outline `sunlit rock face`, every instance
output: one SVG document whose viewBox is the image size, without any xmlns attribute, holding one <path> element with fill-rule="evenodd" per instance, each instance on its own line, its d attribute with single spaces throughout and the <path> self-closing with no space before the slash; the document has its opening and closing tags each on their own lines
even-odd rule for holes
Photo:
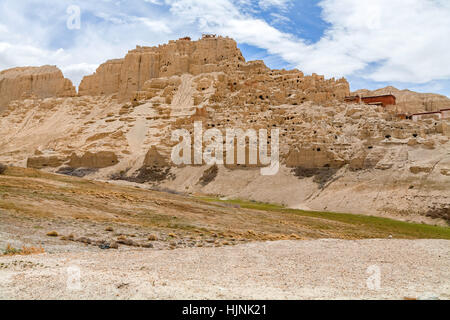
<svg viewBox="0 0 450 320">
<path fill-rule="evenodd" d="M 57 97 L 67 97 L 76 95 L 76 91 L 70 80 L 65 79 L 61 71 L 56 66 L 43 66 L 41 67 L 22 67 L 5 70 L 0 72 L 0 110 L 5 109 L 9 102 L 16 100 L 30 98 L 34 97 L 38 98 Z"/>
</svg>

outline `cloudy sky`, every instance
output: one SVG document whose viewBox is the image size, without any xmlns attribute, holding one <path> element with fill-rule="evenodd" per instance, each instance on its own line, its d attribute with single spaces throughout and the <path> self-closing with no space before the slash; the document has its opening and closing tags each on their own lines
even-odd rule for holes
<svg viewBox="0 0 450 320">
<path fill-rule="evenodd" d="M 372 89 L 392 85 L 402 89 L 407 88 L 422 92 L 435 92 L 450 96 L 450 0 L 254 0 L 71 0 L 0 0 L 0 69 L 29 65 L 34 66 L 48 64 L 56 65 L 62 69 L 65 75 L 78 84 L 82 76 L 93 72 L 100 63 L 112 58 L 120 58 L 137 45 L 155 45 L 185 36 L 200 38 L 202 33 L 213 33 L 234 38 L 237 42 L 247 60 L 262 59 L 272 68 L 297 68 L 308 74 L 315 72 L 330 77 L 345 77 L 350 81 L 352 89 L 368 88 Z"/>
</svg>

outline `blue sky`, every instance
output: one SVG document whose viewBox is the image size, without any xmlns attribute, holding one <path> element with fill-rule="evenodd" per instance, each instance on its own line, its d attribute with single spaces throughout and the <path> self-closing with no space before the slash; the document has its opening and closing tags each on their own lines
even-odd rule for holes
<svg viewBox="0 0 450 320">
<path fill-rule="evenodd" d="M 29 0 L 1 0 L 0 5 L 0 70 L 16 66 L 54 64 L 61 68 L 66 76 L 78 84 L 82 77 L 95 71 L 99 64 L 109 59 L 122 57 L 137 45 L 155 45 L 185 36 L 200 38 L 202 33 L 213 33 L 234 38 L 247 60 L 262 59 L 272 68 L 297 68 L 308 74 L 314 73 L 323 74 L 328 78 L 345 76 L 349 80 L 352 90 L 364 88 L 374 89 L 390 85 L 422 92 L 434 92 L 450 96 L 450 1 L 446 0 L 265 0 L 114 0 L 49 0 L 45 1 Z M 77 9 L 80 13 L 78 21 Z"/>
</svg>

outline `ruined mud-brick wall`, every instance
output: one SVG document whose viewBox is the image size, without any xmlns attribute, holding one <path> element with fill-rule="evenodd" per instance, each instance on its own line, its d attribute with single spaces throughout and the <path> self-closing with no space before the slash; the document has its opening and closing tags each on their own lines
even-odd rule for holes
<svg viewBox="0 0 450 320">
<path fill-rule="evenodd" d="M 5 70 L 0 72 L 0 110 L 5 109 L 10 101 L 24 99 L 33 97 L 37 98 L 60 97 L 76 96 L 76 91 L 71 81 L 65 78 L 60 70 L 55 66 L 43 66 L 41 67 L 24 67 Z"/>
<path fill-rule="evenodd" d="M 114 60 L 109 61 L 99 67 L 93 75 L 85 77 L 80 84 L 79 95 L 104 95 L 117 94 L 120 101 L 132 99 L 142 91 L 146 91 L 145 84 L 148 80 L 186 74 L 196 75 L 215 72 L 222 72 L 227 75 L 225 86 L 232 92 L 237 91 L 252 93 L 258 93 L 255 98 L 267 99 L 267 90 L 272 90 L 270 98 L 281 103 L 300 103 L 310 100 L 318 102 L 323 102 L 342 99 L 349 94 L 349 83 L 344 79 L 333 79 L 325 80 L 323 76 L 314 75 L 305 77 L 301 71 L 269 70 L 262 61 L 246 62 L 233 39 L 221 37 L 209 37 L 196 41 L 180 40 L 156 47 L 138 47 L 128 53 L 124 59 Z M 218 96 L 224 93 L 218 92 Z"/>
<path fill-rule="evenodd" d="M 288 71 L 284 70 L 271 70 L 265 66 L 262 61 L 252 61 L 238 64 L 236 69 L 230 72 L 220 79 L 215 84 L 216 91 L 211 100 L 216 103 L 227 103 L 237 105 L 280 105 L 284 104 L 297 105 L 301 104 L 307 101 L 313 101 L 317 103 L 333 103 L 337 101 L 343 101 L 344 97 L 349 94 L 349 83 L 343 78 L 338 80 L 332 79 L 325 80 L 323 76 L 319 76 L 315 74 L 311 76 L 305 76 L 301 71 L 295 70 Z"/>
<path fill-rule="evenodd" d="M 178 118 L 171 110 L 177 107 L 177 101 L 173 101 L 173 97 L 181 85 L 181 77 L 175 76 L 148 80 L 135 98 L 139 104 L 150 102 L 159 109 L 161 114 L 168 110 L 167 119 L 173 119 L 172 129 L 179 129 L 184 128 L 192 132 L 194 121 L 203 121 L 205 129 L 217 128 L 224 129 L 231 127 L 240 128 L 268 129 L 270 141 L 270 130 L 276 128 L 283 128 L 282 136 L 290 135 L 295 132 L 283 125 L 288 121 L 284 115 L 287 111 L 277 107 L 286 104 L 286 108 L 304 105 L 305 102 L 333 105 L 340 103 L 349 92 L 348 82 L 344 79 L 326 79 L 319 75 L 305 76 L 301 71 L 272 70 L 266 67 L 262 61 L 253 61 L 247 62 L 238 60 L 233 67 L 227 67 L 224 71 L 212 73 L 204 73 L 193 77 L 191 86 L 195 92 L 192 92 L 193 104 L 191 112 L 187 116 Z M 172 145 L 163 143 L 169 141 L 171 130 L 167 130 L 161 139 L 163 146 L 158 146 L 159 150 L 170 150 Z"/>
<path fill-rule="evenodd" d="M 268 145 L 273 144 L 270 134 L 272 129 L 280 129 L 280 150 L 282 163 L 293 168 L 301 167 L 310 169 L 321 168 L 337 169 L 349 164 L 354 170 L 375 167 L 388 152 L 385 150 L 393 139 L 401 139 L 405 145 L 411 140 L 428 147 L 433 144 L 426 138 L 431 134 L 442 134 L 442 130 L 434 124 L 419 124 L 408 121 L 393 120 L 391 115 L 383 108 L 375 106 L 347 104 L 342 102 L 349 89 L 345 80 L 327 80 L 315 75 L 305 77 L 300 71 L 284 71 L 267 69 L 260 61 L 242 63 L 236 71 L 228 74 L 220 73 L 199 75 L 193 79 L 193 85 L 196 89 L 194 103 L 195 107 L 190 117 L 178 118 L 172 123 L 171 129 L 187 129 L 192 135 L 194 121 L 202 121 L 204 129 L 219 129 L 225 137 L 226 128 L 255 129 L 266 129 L 268 133 Z M 154 86 L 165 84 L 157 90 L 163 92 L 175 78 L 148 81 Z M 170 150 L 173 145 L 165 145 L 165 141 L 170 141 L 170 129 L 161 137 L 162 149 Z"/>
<path fill-rule="evenodd" d="M 171 41 L 167 44 L 154 47 L 138 47 L 128 53 L 124 59 L 108 61 L 97 69 L 96 73 L 83 79 L 80 85 L 79 95 L 100 95 L 117 93 L 120 100 L 126 100 L 132 98 L 137 92 L 142 90 L 146 81 L 151 79 L 189 73 L 194 75 L 208 72 L 221 71 L 244 59 L 234 40 L 221 37 L 207 38 L 196 41 L 183 40 Z"/>
<path fill-rule="evenodd" d="M 239 108 L 225 105 L 213 105 L 205 106 L 207 113 L 203 112 L 194 114 L 191 119 L 181 119 L 172 125 L 172 129 L 185 128 L 193 135 L 193 121 L 202 121 L 204 130 L 211 129 L 219 129 L 225 138 L 226 128 L 253 129 L 257 131 L 261 129 L 266 129 L 268 133 L 268 143 L 272 145 L 271 129 L 279 129 L 279 134 L 281 162 L 290 168 L 321 169 L 338 169 L 346 165 L 355 170 L 366 169 L 375 167 L 386 168 L 392 165 L 392 161 L 387 163 L 382 162 L 384 158 L 404 156 L 406 149 L 399 148 L 398 154 L 391 155 L 389 150 L 392 143 L 407 146 L 422 147 L 427 149 L 434 148 L 434 142 L 429 138 L 433 135 L 445 135 L 446 128 L 441 128 L 433 123 L 415 123 L 408 120 L 400 121 L 392 121 L 387 114 L 375 106 L 338 104 L 332 107 L 327 107 L 315 105 L 310 101 L 297 106 L 289 105 L 278 106 L 248 105 Z M 162 138 L 162 141 L 170 141 L 170 131 L 168 136 Z M 270 154 L 270 145 L 268 149 Z"/>
</svg>

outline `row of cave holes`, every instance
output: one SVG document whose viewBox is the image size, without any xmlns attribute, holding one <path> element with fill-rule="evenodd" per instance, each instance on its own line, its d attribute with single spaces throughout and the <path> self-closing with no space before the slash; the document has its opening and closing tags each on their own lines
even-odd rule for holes
<svg viewBox="0 0 450 320">
<path fill-rule="evenodd" d="M 411 135 L 415 138 L 419 137 L 418 136 L 418 135 L 419 134 L 415 133 Z M 386 139 L 390 139 L 392 136 L 388 134 L 388 135 L 385 136 Z M 215 124 L 208 124 L 208 127 L 215 127 Z M 316 149 L 312 149 L 319 152 L 322 150 L 319 148 Z M 256 122 L 256 120 L 251 120 L 248 122 L 252 123 Z M 277 126 L 278 125 L 274 124 L 271 126 L 276 128 Z M 339 139 L 338 138 L 337 134 L 336 136 L 335 134 L 335 140 Z M 373 149 L 373 146 L 369 146 L 368 149 Z M 287 133 L 283 133 L 282 136 L 285 137 Z M 295 131 L 295 127 L 290 130 Z M 312 133 L 317 134 L 317 130 Z M 289 130 L 288 129 L 284 129 L 285 132 Z M 228 120 L 227 118 L 227 122 L 230 122 L 229 118 Z M 267 138 L 271 139 L 271 135 Z M 290 118 L 293 119 L 293 117 Z M 238 120 L 237 117 L 236 120 Z M 269 145 L 269 142 L 268 143 Z"/>
<path fill-rule="evenodd" d="M 320 152 L 321 150 L 321 148 L 314 148 L 313 151 L 315 151 Z M 391 135 L 386 135 L 386 137 L 385 135 L 386 139 L 390 139 L 391 137 Z M 415 138 L 419 135 L 415 133 L 413 135 L 414 139 Z M 368 146 L 368 149 L 373 149 L 373 146 Z M 338 137 L 339 136 L 335 135 L 335 139 L 338 139 Z M 316 131 L 313 132 L 316 133 Z M 332 148 L 331 150 L 333 150 Z"/>
<path fill-rule="evenodd" d="M 415 138 L 419 137 L 418 136 L 418 134 L 414 133 L 412 136 Z M 391 137 L 391 135 L 386 135 L 385 137 L 386 139 L 390 139 Z M 373 149 L 373 146 L 368 146 L 368 149 Z"/>
<path fill-rule="evenodd" d="M 419 137 L 418 136 L 418 135 L 419 134 L 415 133 L 411 135 L 415 138 Z M 390 139 L 392 136 L 388 134 L 388 135 L 385 136 L 386 139 Z"/>
<path fill-rule="evenodd" d="M 256 123 L 257 121 L 258 120 L 251 119 L 247 122 L 252 123 Z M 293 115 L 292 117 L 285 117 L 284 120 L 290 120 L 294 119 Z M 411 135 L 415 138 L 419 137 L 418 136 L 418 135 L 419 134 L 415 133 Z M 390 139 L 392 136 L 388 134 L 388 135 L 385 136 L 386 139 Z M 215 126 L 215 124 L 208 124 L 208 126 L 216 127 Z M 276 123 L 271 126 L 273 127 L 277 127 Z M 338 139 L 338 137 L 339 136 L 335 135 L 335 139 Z M 226 119 L 227 122 L 230 122 L 230 119 Z M 301 124 L 300 123 L 299 121 L 298 123 L 294 123 L 297 125 Z M 314 134 L 317 134 L 317 131 L 313 131 Z M 284 131 L 288 131 L 289 130 L 285 128 Z M 292 131 L 295 131 L 295 128 L 292 128 Z M 267 119 L 267 115 L 263 118 Z M 235 118 L 235 120 L 238 120 L 240 118 Z M 342 126 L 337 126 L 340 128 L 342 128 Z"/>
<path fill-rule="evenodd" d="M 263 101 L 266 99 L 269 99 L 269 96 L 266 96 L 265 99 L 263 95 L 261 95 L 260 94 L 259 99 Z M 307 100 L 308 99 L 304 97 L 300 100 L 303 102 Z M 299 104 L 296 102 L 295 102 L 292 104 L 296 106 Z M 293 94 L 289 94 L 288 98 L 289 97 Z"/>
</svg>

